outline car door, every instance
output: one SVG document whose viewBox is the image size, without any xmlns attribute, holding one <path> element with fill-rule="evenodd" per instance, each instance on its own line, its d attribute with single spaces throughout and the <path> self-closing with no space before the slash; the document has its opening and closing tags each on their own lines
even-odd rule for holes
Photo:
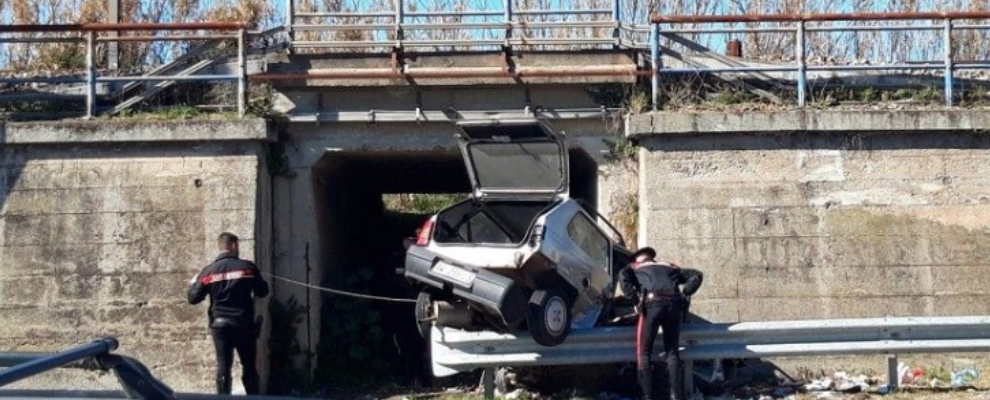
<svg viewBox="0 0 990 400">
<path fill-rule="evenodd" d="M 472 185 L 472 194 L 475 200 L 498 199 L 523 200 L 549 200 L 567 198 L 569 193 L 569 171 L 567 148 L 563 134 L 545 121 L 533 119 L 519 120 L 469 121 L 457 124 L 458 133 L 457 137 Z"/>
<path fill-rule="evenodd" d="M 538 250 L 555 263 L 558 273 L 578 291 L 579 295 L 575 301 L 574 310 L 580 312 L 601 301 L 602 290 L 610 283 L 610 269 L 612 243 L 592 219 L 576 201 L 570 200 L 551 210 L 543 220 L 544 240 Z"/>
</svg>

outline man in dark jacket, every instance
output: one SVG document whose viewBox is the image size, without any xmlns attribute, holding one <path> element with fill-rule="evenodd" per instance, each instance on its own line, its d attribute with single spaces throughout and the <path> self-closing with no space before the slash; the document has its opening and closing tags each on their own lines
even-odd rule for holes
<svg viewBox="0 0 990 400">
<path fill-rule="evenodd" d="M 680 267 L 674 264 L 655 262 L 656 251 L 648 246 L 634 253 L 635 262 L 620 272 L 620 280 L 624 293 L 640 304 L 637 328 L 637 371 L 641 390 L 644 398 L 648 400 L 653 400 L 653 377 L 652 352 L 658 329 L 662 327 L 665 364 L 669 379 L 668 386 L 661 393 L 664 399 L 671 395 L 675 399 L 682 399 L 682 381 L 680 377 L 679 340 L 683 309 L 686 302 L 685 297 L 694 294 L 702 284 L 703 276 L 701 272 Z"/>
<path fill-rule="evenodd" d="M 259 394 L 259 378 L 256 366 L 256 346 L 257 330 L 254 312 L 254 299 L 266 297 L 270 291 L 267 283 L 262 279 L 260 271 L 254 263 L 238 258 L 238 237 L 226 231 L 218 236 L 218 246 L 221 253 L 212 264 L 206 267 L 192 279 L 188 294 L 189 304 L 197 304 L 210 296 L 210 306 L 208 312 L 209 323 L 216 350 L 217 363 L 216 384 L 218 394 L 231 394 L 231 372 L 233 361 L 233 353 L 235 349 L 243 367 L 242 381 L 247 394 Z"/>
</svg>

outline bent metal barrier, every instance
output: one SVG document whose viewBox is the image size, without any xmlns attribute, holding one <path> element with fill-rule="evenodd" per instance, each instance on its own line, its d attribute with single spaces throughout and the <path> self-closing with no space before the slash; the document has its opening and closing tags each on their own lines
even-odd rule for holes
<svg viewBox="0 0 990 400">
<path fill-rule="evenodd" d="M 686 324 L 683 329 L 681 341 L 685 372 L 685 390 L 693 391 L 693 361 L 698 360 L 737 359 L 847 355 L 888 355 L 888 387 L 897 388 L 897 354 L 928 353 L 976 352 L 990 351 L 990 316 L 959 316 L 955 317 L 902 317 L 760 322 L 746 322 L 730 324 Z M 434 327 L 431 333 L 431 350 L 433 373 L 440 377 L 484 368 L 486 396 L 492 394 L 494 369 L 504 367 L 634 363 L 635 355 L 634 347 L 635 333 L 633 327 L 607 327 L 573 331 L 564 343 L 555 347 L 545 347 L 536 343 L 526 334 L 513 335 L 490 332 L 472 332 Z"/>
</svg>

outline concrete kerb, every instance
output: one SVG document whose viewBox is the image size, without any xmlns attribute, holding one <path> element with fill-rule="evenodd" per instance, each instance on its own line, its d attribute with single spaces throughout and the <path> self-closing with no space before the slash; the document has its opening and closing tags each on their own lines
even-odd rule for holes
<svg viewBox="0 0 990 400">
<path fill-rule="evenodd" d="M 277 134 L 263 118 L 247 118 L 224 120 L 192 120 L 184 121 L 164 120 L 160 121 L 134 120 L 26 122 L 8 122 L 0 123 L 0 145 L 72 144 L 85 143 L 171 142 L 264 141 L 273 141 L 277 139 Z"/>
<path fill-rule="evenodd" d="M 626 125 L 626 137 L 637 139 L 653 136 L 706 134 L 781 134 L 802 132 L 881 134 L 890 133 L 922 133 L 943 132 L 966 133 L 990 133 L 990 113 L 980 110 L 912 110 L 878 111 L 839 110 L 833 111 L 801 110 L 773 112 L 660 112 L 629 116 Z"/>
</svg>

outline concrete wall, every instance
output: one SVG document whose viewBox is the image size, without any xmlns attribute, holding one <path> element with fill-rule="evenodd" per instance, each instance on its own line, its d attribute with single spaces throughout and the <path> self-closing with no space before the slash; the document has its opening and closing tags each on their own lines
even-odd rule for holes
<svg viewBox="0 0 990 400">
<path fill-rule="evenodd" d="M 990 126 L 981 112 L 845 112 L 714 114 L 655 114 L 631 119 L 627 131 L 644 146 L 640 154 L 640 242 L 655 246 L 662 256 L 705 271 L 707 281 L 696 299 L 693 312 L 713 322 L 909 315 L 990 314 L 990 288 L 985 284 L 990 265 L 990 136 L 979 133 Z"/>
<path fill-rule="evenodd" d="M 0 286 L 0 349 L 14 351 L 53 351 L 112 334 L 120 339 L 120 353 L 136 357 L 176 390 L 212 391 L 213 349 L 206 326 L 205 305 L 191 307 L 184 300 L 189 278 L 215 257 L 215 235 L 224 230 L 241 235 L 243 257 L 253 259 L 258 248 L 258 263 L 269 270 L 267 214 L 269 189 L 262 141 L 268 138 L 265 122 L 258 120 L 239 121 L 143 123 L 139 122 L 7 123 L 0 136 Z M 22 386 L 65 388 L 120 388 L 112 377 L 83 372 L 59 372 L 25 380 Z"/>
</svg>

